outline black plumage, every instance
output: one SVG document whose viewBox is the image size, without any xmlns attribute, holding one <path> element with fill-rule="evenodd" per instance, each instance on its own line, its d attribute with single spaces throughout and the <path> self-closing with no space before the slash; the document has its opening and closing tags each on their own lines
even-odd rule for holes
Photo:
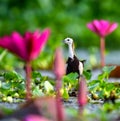
<svg viewBox="0 0 120 121">
<path fill-rule="evenodd" d="M 79 61 L 75 55 L 74 54 L 74 58 L 73 59 L 69 57 L 68 58 L 67 62 L 65 63 L 67 63 L 66 74 L 68 74 L 72 72 L 77 72 L 80 76 L 79 69 Z"/>
<path fill-rule="evenodd" d="M 72 72 L 75 73 L 75 72 L 78 73 L 78 79 L 82 74 L 79 72 L 84 70 L 82 70 L 83 68 L 80 68 L 80 62 L 84 68 L 84 62 L 85 62 L 85 60 L 82 60 L 82 61 L 78 60 L 78 58 L 75 55 L 75 54 L 73 59 L 69 57 L 68 57 L 68 59 L 66 63 L 67 64 L 67 67 L 66 67 L 66 74 L 72 73 Z M 81 69 L 81 70 L 80 70 Z"/>
</svg>

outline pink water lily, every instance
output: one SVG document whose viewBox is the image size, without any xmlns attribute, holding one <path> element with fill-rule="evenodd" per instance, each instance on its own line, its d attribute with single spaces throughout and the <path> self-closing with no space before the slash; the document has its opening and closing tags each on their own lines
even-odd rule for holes
<svg viewBox="0 0 120 121">
<path fill-rule="evenodd" d="M 26 98 L 29 99 L 30 99 L 32 94 L 31 93 L 31 84 L 30 86 L 31 82 L 31 61 L 36 58 L 37 58 L 37 57 L 47 41 L 50 33 L 50 30 L 49 29 L 45 29 L 43 32 L 39 32 L 38 30 L 32 33 L 30 32 L 26 32 L 22 37 L 18 32 L 14 32 L 10 35 L 12 36 L 5 36 L 1 38 L 0 39 L 0 47 L 7 49 L 11 52 L 15 54 L 23 60 L 25 61 L 26 65 L 25 64 L 26 76 L 26 92 L 27 90 Z"/>
<path fill-rule="evenodd" d="M 38 30 L 33 33 L 29 32 L 26 32 L 24 36 L 21 36 L 18 32 L 14 32 L 10 35 L 12 36 L 4 36 L 4 37 L 0 39 L 0 46 L 7 49 L 18 56 L 25 61 L 30 61 L 36 58 L 39 54 L 39 53 L 45 44 L 48 39 L 50 32 L 50 31 L 51 30 L 47 29 L 42 32 L 42 33 L 38 31 Z"/>
<path fill-rule="evenodd" d="M 95 20 L 87 24 L 87 26 L 90 30 L 94 32 L 99 36 L 100 36 L 100 43 L 101 57 L 101 66 L 104 66 L 105 65 L 104 52 L 105 48 L 105 44 L 104 39 L 105 41 L 105 36 L 106 36 L 114 31 L 118 26 L 119 25 L 115 22 L 111 23 L 109 21 L 105 20 Z"/>
<path fill-rule="evenodd" d="M 114 22 L 115 23 L 110 23 L 109 21 L 103 20 L 94 20 L 94 21 L 87 24 L 87 26 L 90 30 L 94 32 L 101 37 L 104 37 L 111 33 L 117 28 L 118 24 Z"/>
</svg>

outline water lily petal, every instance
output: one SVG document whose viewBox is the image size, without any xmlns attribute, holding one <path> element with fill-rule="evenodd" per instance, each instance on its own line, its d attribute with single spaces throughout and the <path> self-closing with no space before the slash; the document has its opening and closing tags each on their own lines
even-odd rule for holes
<svg viewBox="0 0 120 121">
<path fill-rule="evenodd" d="M 94 20 L 93 23 L 93 24 L 97 30 L 98 33 L 101 29 L 101 25 L 99 21 L 98 20 Z"/>
<path fill-rule="evenodd" d="M 33 33 L 33 37 L 34 35 L 38 40 L 41 35 L 41 32 L 38 30 L 37 30 Z"/>
<path fill-rule="evenodd" d="M 50 34 L 50 29 L 45 29 L 41 34 L 40 39 L 39 37 L 39 42 L 38 46 L 40 50 L 40 52 L 46 43 Z"/>
<path fill-rule="evenodd" d="M 110 22 L 105 20 L 101 20 L 99 21 L 101 25 L 101 29 L 102 27 L 105 28 L 103 27 L 107 28 L 110 24 Z"/>
<path fill-rule="evenodd" d="M 104 20 L 100 20 L 101 30 L 99 31 L 101 36 L 103 36 L 103 37 L 107 35 L 107 31 L 109 27 L 110 24 L 109 21 Z"/>
<path fill-rule="evenodd" d="M 101 28 L 100 24 L 98 20 L 94 20 L 93 22 L 87 24 L 87 26 L 90 30 L 94 32 L 100 36 L 101 35 L 100 32 Z"/>
<path fill-rule="evenodd" d="M 14 44 L 12 40 L 11 36 L 3 36 L 5 37 L 1 38 L 0 42 L 0 46 L 3 48 L 7 49 L 12 52 L 18 54 L 16 50 L 15 51 L 16 46 L 14 46 Z"/>
<path fill-rule="evenodd" d="M 10 50 L 11 48 L 10 43 L 10 39 L 12 39 L 8 36 L 4 36 L 3 38 L 0 38 L 0 46 L 2 47 Z"/>
<path fill-rule="evenodd" d="M 29 40 L 30 36 L 31 38 L 32 33 L 28 31 L 26 33 L 25 31 L 24 37 L 25 41 L 28 40 Z"/>
<path fill-rule="evenodd" d="M 32 59 L 36 58 L 39 54 L 39 53 L 42 49 L 47 41 L 50 34 L 50 30 L 48 29 L 44 30 L 40 35 L 40 33 L 36 34 L 36 31 L 33 35 L 33 39 L 34 41 L 32 50 L 31 55 L 31 59 Z"/>
<path fill-rule="evenodd" d="M 26 48 L 24 43 L 25 43 L 22 36 L 18 33 L 17 32 L 13 32 L 11 36 L 11 40 L 13 48 L 12 47 L 12 51 L 18 55 L 23 59 L 26 60 L 27 58 Z"/>
<path fill-rule="evenodd" d="M 109 34 L 113 32 L 118 26 L 118 24 L 116 23 L 112 23 L 109 27 L 108 31 L 107 29 L 107 34 Z"/>
<path fill-rule="evenodd" d="M 88 23 L 87 26 L 90 30 L 96 33 L 97 33 L 97 30 L 93 24 L 94 23 Z"/>
</svg>

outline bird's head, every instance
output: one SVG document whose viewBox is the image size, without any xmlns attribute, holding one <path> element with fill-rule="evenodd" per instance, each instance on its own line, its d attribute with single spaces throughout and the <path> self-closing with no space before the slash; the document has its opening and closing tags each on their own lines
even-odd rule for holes
<svg viewBox="0 0 120 121">
<path fill-rule="evenodd" d="M 73 45 L 73 39 L 71 38 L 66 38 L 65 40 L 64 38 L 64 43 L 69 45 Z"/>
</svg>

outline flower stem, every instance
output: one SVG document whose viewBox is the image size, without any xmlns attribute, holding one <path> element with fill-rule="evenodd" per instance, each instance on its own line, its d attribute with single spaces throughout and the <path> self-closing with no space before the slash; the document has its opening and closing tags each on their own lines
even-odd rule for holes
<svg viewBox="0 0 120 121">
<path fill-rule="evenodd" d="M 105 66 L 105 39 L 106 38 L 102 37 L 100 39 L 100 47 L 101 59 L 101 65 L 102 67 Z"/>
<path fill-rule="evenodd" d="M 84 110 L 84 108 L 87 103 L 87 86 L 85 78 L 81 77 L 79 80 L 79 84 L 78 95 L 78 102 L 79 110 L 79 114 L 82 115 Z"/>
<path fill-rule="evenodd" d="M 32 94 L 31 93 L 31 75 L 32 71 L 31 68 L 31 64 L 32 63 L 28 62 L 27 61 L 25 69 L 26 73 L 26 98 L 27 100 L 31 99 Z"/>
<path fill-rule="evenodd" d="M 64 116 L 62 104 L 61 99 L 60 89 L 61 87 L 61 80 L 59 79 L 57 80 L 56 81 L 56 92 L 57 90 L 56 99 L 56 105 L 57 117 L 57 121 L 63 121 L 64 120 Z"/>
</svg>

